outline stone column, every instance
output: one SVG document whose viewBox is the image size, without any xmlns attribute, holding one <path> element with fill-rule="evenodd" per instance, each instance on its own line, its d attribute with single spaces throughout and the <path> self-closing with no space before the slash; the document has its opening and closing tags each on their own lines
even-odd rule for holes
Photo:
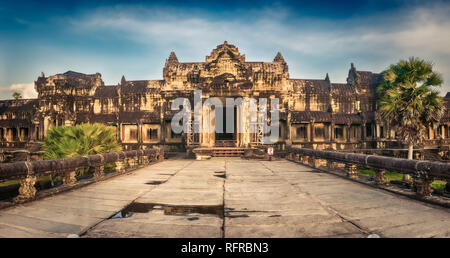
<svg viewBox="0 0 450 258">
<path fill-rule="evenodd" d="M 333 142 L 335 141 L 335 125 L 333 121 L 331 124 L 331 128 L 330 141 Z"/>
<path fill-rule="evenodd" d="M 140 120 L 138 124 L 137 123 L 138 138 L 137 140 L 138 144 L 139 148 L 138 146 L 139 149 L 141 145 L 142 147 L 142 123 Z"/>
<path fill-rule="evenodd" d="M 385 138 L 390 139 L 391 139 L 391 132 L 390 125 L 388 122 L 386 125 L 386 134 Z"/>
<path fill-rule="evenodd" d="M 311 140 L 309 141 L 314 142 L 315 140 L 315 122 L 316 121 L 312 120 L 310 122 L 311 127 L 310 125 L 311 133 Z"/>
<path fill-rule="evenodd" d="M 345 166 L 345 168 L 347 172 L 347 176 L 351 178 L 355 178 L 354 179 L 358 178 L 357 166 L 353 164 L 346 163 Z"/>
<path fill-rule="evenodd" d="M 310 142 L 311 142 L 312 137 L 311 134 L 311 123 L 309 123 L 307 127 L 307 141 Z"/>
<path fill-rule="evenodd" d="M 351 125 L 350 123 L 346 123 L 345 126 L 344 135 L 344 139 L 347 141 L 345 142 L 350 142 L 350 125 Z"/>
<path fill-rule="evenodd" d="M 26 139 L 27 143 L 29 141 L 35 141 L 35 127 L 33 123 L 29 128 L 28 126 L 28 139 Z"/>
<path fill-rule="evenodd" d="M 122 124 L 120 123 L 118 123 L 117 128 L 117 141 L 120 142 L 122 141 Z"/>
<path fill-rule="evenodd" d="M 362 132 L 361 137 L 362 135 L 362 140 L 365 141 L 367 136 L 366 133 L 367 135 L 366 121 L 363 121 L 362 125 L 361 129 L 362 127 Z"/>
</svg>

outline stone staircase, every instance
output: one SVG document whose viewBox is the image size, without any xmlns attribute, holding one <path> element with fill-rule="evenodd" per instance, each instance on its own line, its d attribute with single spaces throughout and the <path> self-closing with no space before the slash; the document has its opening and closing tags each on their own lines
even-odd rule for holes
<svg viewBox="0 0 450 258">
<path fill-rule="evenodd" d="M 238 157 L 244 155 L 245 148 L 231 147 L 214 147 L 216 148 L 212 148 L 212 156 L 217 157 Z"/>
<path fill-rule="evenodd" d="M 247 148 L 231 147 L 213 147 L 207 148 L 199 147 L 201 148 L 197 148 L 193 149 L 193 152 L 198 160 L 207 159 L 213 157 L 238 157 L 243 156 L 246 149 Z"/>
</svg>

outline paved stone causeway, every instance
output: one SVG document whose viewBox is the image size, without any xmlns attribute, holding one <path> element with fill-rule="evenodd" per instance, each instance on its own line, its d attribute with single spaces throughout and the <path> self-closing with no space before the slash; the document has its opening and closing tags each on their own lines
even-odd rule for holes
<svg viewBox="0 0 450 258">
<path fill-rule="evenodd" d="M 377 234 L 382 237 L 450 237 L 450 213 L 448 209 L 423 203 L 351 181 L 285 160 L 275 161 L 246 160 L 238 158 L 214 158 L 206 161 L 180 160 L 168 160 L 137 170 L 131 174 L 121 176 L 58 195 L 0 211 L 0 237 L 66 237 L 70 234 L 79 234 L 83 237 L 187 237 L 198 238 L 221 237 L 366 237 L 371 234 Z"/>
</svg>

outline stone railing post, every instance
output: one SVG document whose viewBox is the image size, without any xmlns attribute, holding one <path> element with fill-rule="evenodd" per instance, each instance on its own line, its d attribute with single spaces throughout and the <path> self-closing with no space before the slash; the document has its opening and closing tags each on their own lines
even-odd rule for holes
<svg viewBox="0 0 450 258">
<path fill-rule="evenodd" d="M 65 173 L 64 174 L 62 179 L 63 183 L 63 185 L 67 186 L 71 186 L 75 184 L 77 182 L 76 175 L 76 169 L 69 171 Z"/>
<path fill-rule="evenodd" d="M 305 155 L 301 158 L 303 159 L 302 163 L 306 165 L 309 165 L 309 161 L 310 157 Z"/>
<path fill-rule="evenodd" d="M 119 160 L 115 162 L 115 167 L 116 165 L 115 171 L 118 173 L 122 173 L 126 170 L 124 168 L 124 164 L 123 160 Z"/>
<path fill-rule="evenodd" d="M 101 165 L 95 166 L 94 169 L 94 178 L 97 180 L 102 179 L 104 176 L 104 166 L 102 163 Z"/>
<path fill-rule="evenodd" d="M 313 156 L 312 162 L 312 166 L 315 168 L 319 168 L 321 165 L 321 159 L 314 157 Z"/>
<path fill-rule="evenodd" d="M 353 164 L 347 163 L 345 165 L 345 170 L 347 171 L 347 175 L 349 178 L 353 178 L 356 179 L 358 177 L 357 166 Z"/>
<path fill-rule="evenodd" d="M 27 200 L 35 198 L 37 190 L 36 191 L 35 185 L 37 177 L 33 175 L 28 175 L 28 176 L 24 178 L 19 180 L 20 182 L 19 195 L 14 199 L 19 201 L 22 200 Z"/>
<path fill-rule="evenodd" d="M 159 153 L 159 161 L 164 161 L 165 157 L 164 156 L 164 149 L 160 148 Z"/>
<path fill-rule="evenodd" d="M 34 173 L 33 168 L 31 162 L 25 162 L 28 172 L 27 177 L 19 179 L 20 185 L 19 190 L 19 194 L 14 199 L 15 201 L 19 201 L 33 199 L 35 198 L 37 190 L 35 187 L 35 185 L 37 178 L 35 174 Z"/>
<path fill-rule="evenodd" d="M 136 165 L 135 162 L 136 164 L 134 156 L 130 157 L 128 157 L 127 160 L 130 169 L 134 169 Z"/>
<path fill-rule="evenodd" d="M 127 157 L 127 160 L 126 158 L 129 168 L 130 169 L 134 169 L 135 164 L 134 159 L 133 157 Z"/>
<path fill-rule="evenodd" d="M 331 170 L 335 170 L 336 168 L 336 162 L 335 162 L 332 160 L 326 160 L 327 164 L 327 169 L 333 171 Z"/>
<path fill-rule="evenodd" d="M 316 160 L 314 156 L 312 156 L 310 157 L 309 158 L 308 166 L 309 164 L 311 167 L 315 167 L 315 162 Z"/>
<path fill-rule="evenodd" d="M 385 185 L 387 182 L 387 178 L 386 180 L 385 174 L 386 170 L 382 169 L 375 169 L 375 183 L 378 185 Z"/>
<path fill-rule="evenodd" d="M 425 197 L 431 196 L 431 195 L 433 191 L 431 188 L 431 183 L 434 181 L 431 179 L 415 179 L 413 183 L 413 189 L 415 190 L 418 195 Z"/>
<path fill-rule="evenodd" d="M 142 153 L 142 150 L 138 150 L 136 154 L 137 167 L 142 167 L 143 165 L 143 161 L 144 163 L 143 159 L 144 157 Z"/>
<path fill-rule="evenodd" d="M 141 157 L 143 166 L 147 166 L 150 162 L 149 160 L 150 156 L 151 155 L 144 155 Z"/>
</svg>

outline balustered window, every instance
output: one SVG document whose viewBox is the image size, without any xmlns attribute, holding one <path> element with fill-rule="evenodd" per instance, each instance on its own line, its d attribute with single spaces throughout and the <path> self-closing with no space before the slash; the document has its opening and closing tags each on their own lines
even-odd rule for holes
<svg viewBox="0 0 450 258">
<path fill-rule="evenodd" d="M 352 125 L 350 128 L 350 138 L 355 140 L 356 139 L 360 139 L 360 131 L 361 131 L 359 126 L 357 125 Z"/>
<path fill-rule="evenodd" d="M 296 132 L 296 139 L 300 139 L 303 140 L 307 139 L 307 127 L 306 125 L 302 125 L 302 126 L 297 127 Z"/>
<path fill-rule="evenodd" d="M 151 140 L 155 140 L 158 139 L 158 131 L 157 129 L 153 129 L 149 128 L 148 130 L 147 128 L 147 138 Z"/>
<path fill-rule="evenodd" d="M 142 139 L 143 137 L 143 142 L 155 142 L 159 141 L 160 137 L 160 125 L 158 124 L 143 124 L 142 127 L 143 127 L 142 132 L 143 134 Z"/>
<path fill-rule="evenodd" d="M 137 140 L 138 136 L 138 133 L 137 129 L 130 129 L 129 135 L 130 135 L 129 139 L 132 140 Z"/>
<path fill-rule="evenodd" d="M 335 139 L 338 140 L 344 140 L 344 128 L 341 126 L 336 126 L 334 129 Z"/>
<path fill-rule="evenodd" d="M 314 127 L 315 134 L 314 136 L 314 140 L 324 140 L 326 135 L 325 131 L 325 127 L 324 124 L 315 124 Z"/>
</svg>

